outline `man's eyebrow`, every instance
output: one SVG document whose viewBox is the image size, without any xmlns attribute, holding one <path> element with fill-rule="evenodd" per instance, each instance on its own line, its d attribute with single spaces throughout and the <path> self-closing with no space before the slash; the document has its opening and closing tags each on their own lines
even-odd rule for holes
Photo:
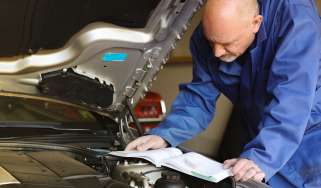
<svg viewBox="0 0 321 188">
<path fill-rule="evenodd" d="M 216 43 L 224 45 L 227 45 L 232 43 L 236 41 L 238 39 L 233 39 L 233 40 L 226 42 L 221 43 L 223 42 L 219 42 L 212 38 L 207 35 L 205 31 L 204 33 L 203 33 L 206 39 L 211 43 Z"/>
<path fill-rule="evenodd" d="M 238 39 L 234 39 L 230 41 L 226 42 L 218 42 L 212 39 L 210 39 L 206 37 L 208 41 L 212 43 L 216 43 L 224 45 L 228 45 L 236 41 Z"/>
</svg>

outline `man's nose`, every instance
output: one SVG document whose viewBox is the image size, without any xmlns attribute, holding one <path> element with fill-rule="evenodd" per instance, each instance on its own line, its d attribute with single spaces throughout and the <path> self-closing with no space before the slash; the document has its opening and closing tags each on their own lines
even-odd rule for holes
<svg viewBox="0 0 321 188">
<path fill-rule="evenodd" d="M 213 52 L 216 58 L 217 57 L 218 58 L 224 56 L 226 54 L 226 50 L 225 49 L 222 45 L 216 44 L 213 46 Z"/>
</svg>

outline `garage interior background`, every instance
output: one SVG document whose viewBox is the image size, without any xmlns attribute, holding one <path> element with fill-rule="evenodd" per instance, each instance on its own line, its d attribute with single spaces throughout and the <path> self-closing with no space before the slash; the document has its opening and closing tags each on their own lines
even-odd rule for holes
<svg viewBox="0 0 321 188">
<path fill-rule="evenodd" d="M 168 113 L 170 111 L 170 107 L 178 92 L 178 84 L 188 82 L 192 79 L 192 66 L 191 59 L 188 46 L 189 46 L 189 39 L 194 29 L 201 19 L 202 11 L 199 11 L 193 18 L 192 25 L 187 32 L 182 40 L 178 44 L 172 55 L 170 61 L 158 75 L 157 80 L 153 84 L 152 91 L 158 92 L 162 96 L 165 101 Z M 217 106 L 216 116 L 212 122 L 209 126 L 208 129 L 190 141 L 184 144 L 185 145 L 197 151 L 211 156 L 215 155 L 221 142 L 224 131 L 230 114 L 232 109 L 232 105 L 228 99 L 224 96 L 220 96 Z M 321 0 L 316 0 L 320 13 L 321 11 Z"/>
</svg>

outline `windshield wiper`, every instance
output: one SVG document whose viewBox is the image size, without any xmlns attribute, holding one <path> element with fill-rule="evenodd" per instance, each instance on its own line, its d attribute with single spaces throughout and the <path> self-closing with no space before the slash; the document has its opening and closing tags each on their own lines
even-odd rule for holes
<svg viewBox="0 0 321 188">
<path fill-rule="evenodd" d="M 43 143 L 23 142 L 14 142 L 9 141 L 5 142 L 0 142 L 0 150 L 11 150 L 22 151 L 29 150 L 34 151 L 45 150 L 62 151 L 75 153 L 77 154 L 89 156 L 95 158 L 100 157 L 101 154 L 93 150 L 91 150 L 74 146 L 68 145 L 63 145 L 48 143 Z"/>
<path fill-rule="evenodd" d="M 51 129 L 59 131 L 89 131 L 93 129 L 91 129 L 82 127 L 80 125 L 77 127 L 81 127 L 81 128 L 70 127 L 70 128 L 65 125 L 64 123 L 54 122 L 28 122 L 12 121 L 6 122 L 0 121 L 0 128 L 30 128 L 39 129 Z"/>
<path fill-rule="evenodd" d="M 25 143 L 26 143 L 49 144 L 54 144 L 69 145 L 85 147 L 90 147 L 109 148 L 114 147 L 115 139 L 113 136 L 105 134 L 85 134 L 77 133 L 79 134 L 71 133 L 65 133 L 63 134 L 48 135 L 38 136 L 30 136 L 12 137 L 8 137 L 0 138 L 0 147 L 2 143 L 10 142 Z"/>
</svg>

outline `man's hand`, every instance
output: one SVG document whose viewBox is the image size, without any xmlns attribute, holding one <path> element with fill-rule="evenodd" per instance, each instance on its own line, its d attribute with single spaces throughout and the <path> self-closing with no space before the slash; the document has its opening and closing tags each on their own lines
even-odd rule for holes
<svg viewBox="0 0 321 188">
<path fill-rule="evenodd" d="M 154 149 L 165 148 L 169 145 L 168 144 L 165 140 L 158 136 L 154 135 L 146 135 L 148 136 L 144 136 L 140 137 L 129 143 L 125 149 L 125 151 L 134 150 L 141 151 L 145 151 L 149 149 Z"/>
<path fill-rule="evenodd" d="M 229 169 L 227 168 L 231 168 L 231 170 L 237 182 L 238 181 L 247 181 L 251 179 L 258 182 L 262 182 L 265 176 L 265 173 L 252 161 L 247 159 L 241 158 L 235 158 L 237 159 L 232 159 L 224 161 L 224 168 Z"/>
</svg>

